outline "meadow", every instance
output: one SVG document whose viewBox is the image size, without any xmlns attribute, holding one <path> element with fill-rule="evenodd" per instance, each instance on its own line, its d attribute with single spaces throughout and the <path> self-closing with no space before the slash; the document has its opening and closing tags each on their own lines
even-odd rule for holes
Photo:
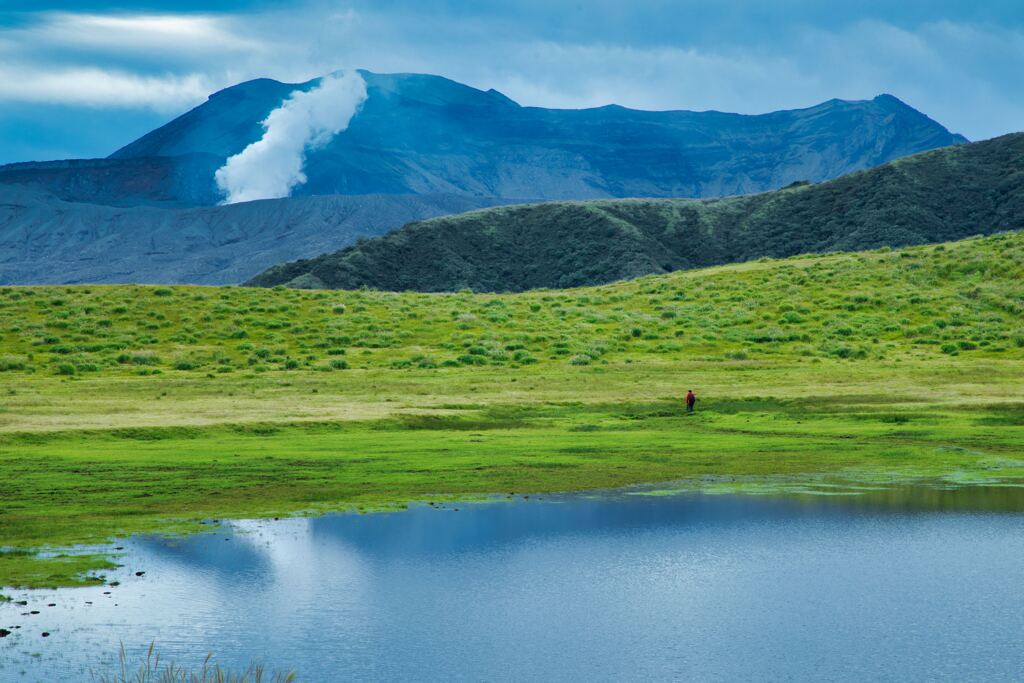
<svg viewBox="0 0 1024 683">
<path fill-rule="evenodd" d="M 830 492 L 922 480 L 938 487 L 1024 482 L 1024 233 L 1014 232 L 938 245 L 760 261 L 654 276 L 596 287 L 506 294 L 437 294 L 195 287 L 65 286 L 0 287 L 0 586 L 62 586 L 101 581 L 110 555 L 67 553 L 61 549 L 143 531 L 187 532 L 208 527 L 203 520 L 361 510 L 486 496 L 594 489 L 664 481 L 667 487 L 721 490 Z M 692 387 L 700 398 L 695 415 L 683 415 L 680 397 Z"/>
</svg>

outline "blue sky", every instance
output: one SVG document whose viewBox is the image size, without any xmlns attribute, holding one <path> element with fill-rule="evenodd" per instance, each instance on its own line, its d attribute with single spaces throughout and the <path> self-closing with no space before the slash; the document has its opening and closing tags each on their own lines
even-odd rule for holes
<svg viewBox="0 0 1024 683">
<path fill-rule="evenodd" d="M 341 68 L 437 73 L 482 88 L 494 87 L 523 104 L 566 107 L 596 106 L 613 102 L 638 108 L 716 110 L 754 113 L 811 105 L 830 98 L 863 99 L 888 91 L 972 140 L 1024 129 L 1024 0 L 926 0 L 874 1 L 774 0 L 770 2 L 711 0 L 520 0 L 505 2 L 414 0 L 162 0 L 1 0 L 0 5 L 0 162 L 104 155 L 203 101 L 211 91 L 260 75 L 295 82 Z"/>
</svg>

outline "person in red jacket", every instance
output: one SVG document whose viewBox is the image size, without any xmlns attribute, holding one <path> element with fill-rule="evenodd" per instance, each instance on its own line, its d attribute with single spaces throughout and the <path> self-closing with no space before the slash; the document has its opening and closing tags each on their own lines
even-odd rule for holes
<svg viewBox="0 0 1024 683">
<path fill-rule="evenodd" d="M 694 412 L 694 408 L 697 398 L 692 390 L 688 390 L 685 398 L 686 410 L 687 413 L 691 413 Z"/>
</svg>

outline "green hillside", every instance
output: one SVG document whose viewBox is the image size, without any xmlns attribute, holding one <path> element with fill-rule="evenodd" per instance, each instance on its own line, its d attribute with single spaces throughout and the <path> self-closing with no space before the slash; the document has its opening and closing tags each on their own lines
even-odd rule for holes
<svg viewBox="0 0 1024 683">
<path fill-rule="evenodd" d="M 924 480 L 946 485 L 1024 481 L 1024 233 L 1013 232 L 941 245 L 762 261 L 654 276 L 592 288 L 499 295 L 190 287 L 77 286 L 0 288 L 0 586 L 63 584 L 95 580 L 107 560 L 96 556 L 38 557 L 41 547 L 100 541 L 131 531 L 195 528 L 196 520 L 400 505 L 409 501 L 585 489 L 670 481 L 685 488 L 813 492 Z M 701 397 L 695 416 L 682 415 L 678 398 L 690 387 Z"/>
<path fill-rule="evenodd" d="M 717 200 L 611 200 L 550 203 L 489 209 L 413 223 L 380 238 L 366 240 L 335 253 L 277 266 L 249 281 L 250 285 L 353 289 L 364 286 L 388 291 L 521 291 L 536 288 L 572 287 L 753 259 L 939 242 L 1024 227 L 1024 134 L 1014 134 L 986 141 L 933 150 L 818 185 L 800 184 L 775 192 Z"/>
</svg>

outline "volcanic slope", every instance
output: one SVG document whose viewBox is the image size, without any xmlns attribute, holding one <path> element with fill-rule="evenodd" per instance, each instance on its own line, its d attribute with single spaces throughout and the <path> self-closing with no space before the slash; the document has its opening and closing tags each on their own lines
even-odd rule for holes
<svg viewBox="0 0 1024 683">
<path fill-rule="evenodd" d="M 308 151 L 303 171 L 308 181 L 294 189 L 294 195 L 455 194 L 502 199 L 581 199 L 609 197 L 711 197 L 776 189 L 796 180 L 825 180 L 928 149 L 964 142 L 964 138 L 889 94 L 862 101 L 830 100 L 808 108 L 747 115 L 709 111 L 640 111 L 615 105 L 575 110 L 521 106 L 495 90 L 479 90 L 439 76 L 420 74 L 381 74 L 361 70 L 369 96 L 347 129 L 320 148 Z M 218 91 L 202 104 L 103 159 L 12 164 L 0 167 L 0 183 L 31 185 L 69 201 L 117 205 L 195 206 L 216 204 L 223 198 L 214 181 L 214 171 L 263 135 L 262 121 L 293 92 L 312 89 L 320 79 L 294 85 L 261 78 Z"/>
</svg>

